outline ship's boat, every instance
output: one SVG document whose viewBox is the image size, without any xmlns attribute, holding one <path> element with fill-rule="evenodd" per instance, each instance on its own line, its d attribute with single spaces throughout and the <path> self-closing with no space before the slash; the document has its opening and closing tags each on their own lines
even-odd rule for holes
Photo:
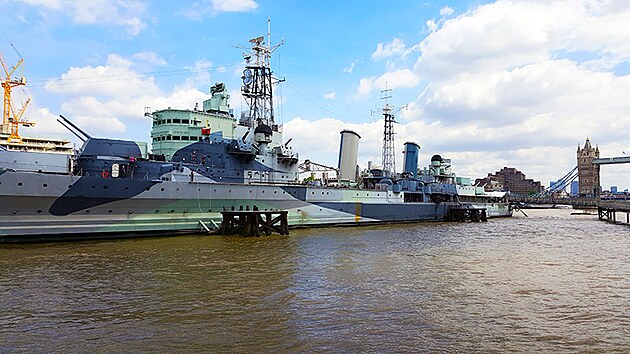
<svg viewBox="0 0 630 354">
<path fill-rule="evenodd" d="M 400 176 L 373 169 L 359 174 L 355 165 L 359 135 L 349 131 L 343 131 L 336 183 L 301 181 L 299 157 L 282 135 L 282 127 L 275 124 L 273 117 L 272 77 L 268 62 L 273 48 L 259 37 L 250 41 L 252 46 L 243 75 L 242 93 L 250 108 L 237 121 L 228 105 L 228 95 L 223 84 L 213 85 L 211 99 L 203 103 L 203 109 L 155 111 L 146 115 L 153 119 L 152 154 L 147 153 L 146 143 L 93 137 L 63 116 L 58 120 L 84 142 L 82 147 L 72 155 L 0 149 L 0 241 L 15 241 L 114 237 L 118 236 L 172 234 L 198 232 L 202 228 L 218 228 L 222 220 L 221 211 L 287 211 L 289 226 L 313 226 L 394 222 L 438 221 L 446 219 L 450 207 L 460 204 L 457 184 L 437 177 L 441 170 L 439 165 L 436 173 L 408 173 Z M 409 166 L 417 165 L 417 150 L 410 158 Z"/>
</svg>

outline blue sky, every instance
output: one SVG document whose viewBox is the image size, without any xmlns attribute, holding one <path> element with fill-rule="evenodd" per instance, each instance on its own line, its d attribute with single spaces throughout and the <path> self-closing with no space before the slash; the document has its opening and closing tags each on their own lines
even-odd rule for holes
<svg viewBox="0 0 630 354">
<path fill-rule="evenodd" d="M 238 113 L 243 105 L 238 92 L 242 62 L 240 46 L 246 46 L 249 38 L 267 34 L 267 19 L 271 18 L 272 42 L 286 41 L 275 53 L 273 64 L 276 76 L 287 78 L 278 88 L 278 121 L 284 124 L 285 138 L 294 137 L 294 148 L 305 158 L 335 166 L 340 129 L 350 128 L 362 134 L 359 163 L 380 162 L 383 124 L 380 115 L 371 113 L 382 104 L 379 92 L 386 87 L 393 89 L 392 105 L 409 107 L 398 114 L 396 150 L 401 151 L 405 140 L 421 144 L 421 165 L 426 164 L 434 153 L 452 158 L 455 171 L 464 176 L 481 177 L 510 165 L 546 185 L 574 167 L 576 146 L 589 136 L 606 157 L 630 153 L 628 133 L 630 126 L 630 3 L 621 0 L 495 1 L 296 1 L 210 0 L 183 2 L 130 0 L 0 0 L 0 11 L 5 15 L 0 25 L 0 51 L 10 65 L 19 59 L 10 42 L 25 60 L 24 73 L 29 81 L 27 93 L 34 101 L 27 114 L 38 126 L 21 130 L 22 135 L 69 135 L 53 119 L 62 113 L 96 135 L 147 141 L 151 122 L 143 117 L 144 109 L 190 108 L 207 97 L 208 89 L 214 82 L 225 82 L 232 95 L 231 105 Z M 602 185 L 629 188 L 630 166 L 603 166 Z"/>
</svg>

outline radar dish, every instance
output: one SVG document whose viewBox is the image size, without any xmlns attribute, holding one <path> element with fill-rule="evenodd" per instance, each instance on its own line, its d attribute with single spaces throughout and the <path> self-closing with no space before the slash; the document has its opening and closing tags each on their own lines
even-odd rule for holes
<svg viewBox="0 0 630 354">
<path fill-rule="evenodd" d="M 253 80 L 251 70 L 248 68 L 243 71 L 243 77 L 242 77 L 244 85 L 249 85 L 251 84 Z"/>
</svg>

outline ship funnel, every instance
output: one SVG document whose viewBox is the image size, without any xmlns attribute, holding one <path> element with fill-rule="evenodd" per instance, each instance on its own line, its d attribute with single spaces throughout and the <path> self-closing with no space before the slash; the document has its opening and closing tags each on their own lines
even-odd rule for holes
<svg viewBox="0 0 630 354">
<path fill-rule="evenodd" d="M 403 172 L 411 174 L 414 178 L 418 177 L 417 167 L 418 169 L 418 160 L 420 147 L 418 144 L 411 142 L 406 142 L 404 145 L 404 170 Z"/>
<path fill-rule="evenodd" d="M 356 181 L 356 169 L 358 152 L 358 148 L 360 136 L 356 132 L 349 130 L 344 130 L 340 132 L 341 136 L 339 159 L 338 165 L 339 171 L 338 180 L 347 180 Z"/>
</svg>

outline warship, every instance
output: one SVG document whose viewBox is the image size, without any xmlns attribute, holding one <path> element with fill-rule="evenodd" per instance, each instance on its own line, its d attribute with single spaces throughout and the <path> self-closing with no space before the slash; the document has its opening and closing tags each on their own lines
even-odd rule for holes
<svg viewBox="0 0 630 354">
<path fill-rule="evenodd" d="M 284 140 L 281 126 L 274 122 L 273 88 L 276 83 L 270 67 L 271 53 L 278 48 L 258 37 L 251 40 L 245 58 L 241 91 L 248 107 L 237 120 L 228 104 L 229 95 L 223 83 L 211 87 L 211 98 L 203 102 L 203 107 L 186 110 L 167 109 L 144 113 L 152 119 L 152 152 L 148 153 L 147 145 L 131 141 L 94 137 L 61 115 L 58 121 L 82 141 L 82 146 L 72 154 L 60 154 L 32 151 L 13 151 L 0 146 L 0 242 L 10 242 L 162 235 L 167 234 L 197 233 L 206 229 L 218 229 L 222 219 L 221 211 L 287 211 L 288 226 L 303 227 L 401 222 L 438 221 L 446 219 L 450 208 L 461 206 L 463 199 L 487 209 L 489 216 L 506 216 L 511 214 L 508 203 L 496 196 L 485 195 L 452 174 L 449 161 L 437 155 L 432 157 L 430 165 L 422 171 L 418 169 L 419 146 L 413 142 L 405 144 L 404 173 L 375 168 L 359 171 L 357 165 L 358 133 L 347 130 L 342 131 L 337 176 L 334 180 L 300 180 L 300 157 L 292 148 L 290 139 Z"/>
</svg>

